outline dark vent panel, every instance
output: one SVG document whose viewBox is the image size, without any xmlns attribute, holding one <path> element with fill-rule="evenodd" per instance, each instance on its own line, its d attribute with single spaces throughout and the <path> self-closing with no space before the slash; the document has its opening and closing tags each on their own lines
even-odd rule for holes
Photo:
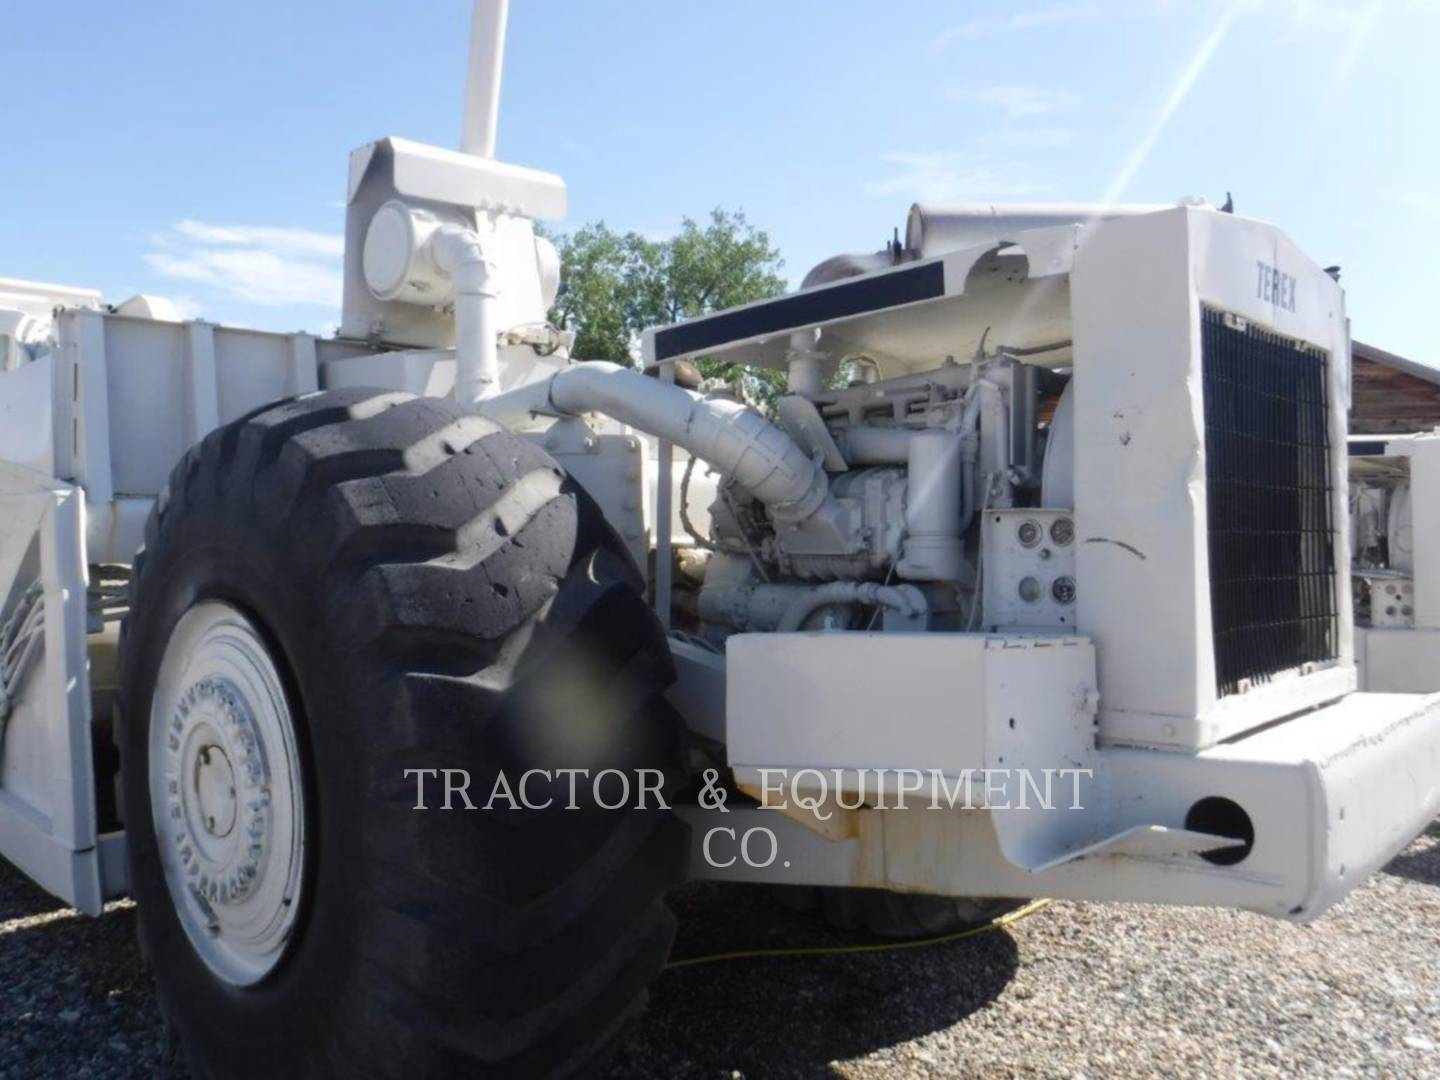
<svg viewBox="0 0 1440 1080">
<path fill-rule="evenodd" d="M 1209 566 L 1217 687 L 1222 696 L 1268 681 L 1275 673 L 1333 659 L 1338 655 L 1328 419 L 1327 352 L 1256 328 L 1207 308 L 1202 312 L 1202 360 L 1206 454 Z"/>
</svg>

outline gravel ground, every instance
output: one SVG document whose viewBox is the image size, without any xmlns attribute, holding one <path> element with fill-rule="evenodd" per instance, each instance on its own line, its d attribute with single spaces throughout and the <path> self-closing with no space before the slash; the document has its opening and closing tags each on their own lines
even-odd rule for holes
<svg viewBox="0 0 1440 1080">
<path fill-rule="evenodd" d="M 1295 926 L 1241 913 L 1057 903 L 1007 930 L 924 950 L 824 958 L 780 958 L 723 963 L 668 972 L 655 984 L 650 1010 L 617 1054 L 611 1078 L 825 1076 L 847 1077 L 1201 1075 L 1205 1074 L 1440 1076 L 1440 824 L 1436 826 L 1344 903 L 1309 926 Z M 77 917 L 0 863 L 0 1078 L 167 1076 L 160 1023 L 134 940 L 134 908 L 120 902 L 98 921 Z M 732 949 L 855 942 L 773 904 L 760 889 L 689 886 L 674 898 L 682 922 L 677 957 Z"/>
</svg>

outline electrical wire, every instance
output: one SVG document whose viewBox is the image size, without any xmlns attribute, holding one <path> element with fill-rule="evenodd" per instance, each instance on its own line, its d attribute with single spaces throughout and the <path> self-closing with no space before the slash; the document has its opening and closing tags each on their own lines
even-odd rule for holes
<svg viewBox="0 0 1440 1080">
<path fill-rule="evenodd" d="M 967 619 L 966 632 L 973 632 L 981 609 L 983 597 L 983 580 L 984 563 L 982 559 L 976 568 L 976 572 L 971 607 Z M 985 488 L 978 514 L 982 518 L 988 510 L 993 489 L 1000 476 L 998 472 L 993 470 L 986 474 Z"/>
<path fill-rule="evenodd" d="M 695 635 L 681 630 L 672 629 L 668 631 L 668 636 L 682 642 L 715 654 L 723 656 L 723 650 L 714 643 Z"/>
<path fill-rule="evenodd" d="M 721 495 L 730 511 L 752 564 L 764 582 L 768 584 L 771 580 L 748 534 L 738 509 L 727 487 L 722 486 L 719 490 Z"/>
<path fill-rule="evenodd" d="M 1042 910 L 1053 902 L 1048 899 L 1038 899 L 980 926 L 930 937 L 906 941 L 830 947 L 802 947 L 742 950 L 706 955 L 667 962 L 664 970 L 673 970 L 726 961 L 784 957 L 814 957 L 888 952 L 930 947 L 961 940 L 1008 927 Z"/>
<path fill-rule="evenodd" d="M 690 483 L 698 458 L 692 454 L 685 468 L 680 486 L 678 502 L 679 514 L 682 526 L 695 540 L 699 547 L 714 552 L 720 552 L 721 548 L 710 539 L 707 533 L 703 533 L 695 526 L 690 518 L 688 506 Z"/>
<path fill-rule="evenodd" d="M 866 632 L 873 630 L 876 621 L 880 616 L 882 612 L 882 608 L 877 605 L 865 627 Z M 884 587 L 890 585 L 894 578 L 896 566 L 893 561 L 883 582 Z"/>
</svg>

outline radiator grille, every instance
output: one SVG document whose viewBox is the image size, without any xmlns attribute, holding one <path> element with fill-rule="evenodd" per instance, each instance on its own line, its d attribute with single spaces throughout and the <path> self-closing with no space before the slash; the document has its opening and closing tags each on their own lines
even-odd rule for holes
<svg viewBox="0 0 1440 1080">
<path fill-rule="evenodd" d="M 1251 327 L 1211 309 L 1202 310 L 1202 365 L 1207 464 L 1209 565 L 1217 689 L 1222 696 L 1265 681 L 1278 672 L 1334 658 L 1338 650 L 1328 422 L 1327 355 L 1323 350 Z"/>
</svg>

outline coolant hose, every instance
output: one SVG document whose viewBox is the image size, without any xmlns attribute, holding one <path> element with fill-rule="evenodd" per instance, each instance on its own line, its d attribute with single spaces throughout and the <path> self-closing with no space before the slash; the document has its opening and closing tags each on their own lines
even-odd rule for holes
<svg viewBox="0 0 1440 1080">
<path fill-rule="evenodd" d="M 776 632 L 793 632 L 798 630 L 809 616 L 822 607 L 840 603 L 859 603 L 892 608 L 907 616 L 914 616 L 926 613 L 928 606 L 924 595 L 918 588 L 909 585 L 889 586 L 871 582 L 833 582 L 808 590 L 791 604 L 776 627 Z"/>
</svg>

